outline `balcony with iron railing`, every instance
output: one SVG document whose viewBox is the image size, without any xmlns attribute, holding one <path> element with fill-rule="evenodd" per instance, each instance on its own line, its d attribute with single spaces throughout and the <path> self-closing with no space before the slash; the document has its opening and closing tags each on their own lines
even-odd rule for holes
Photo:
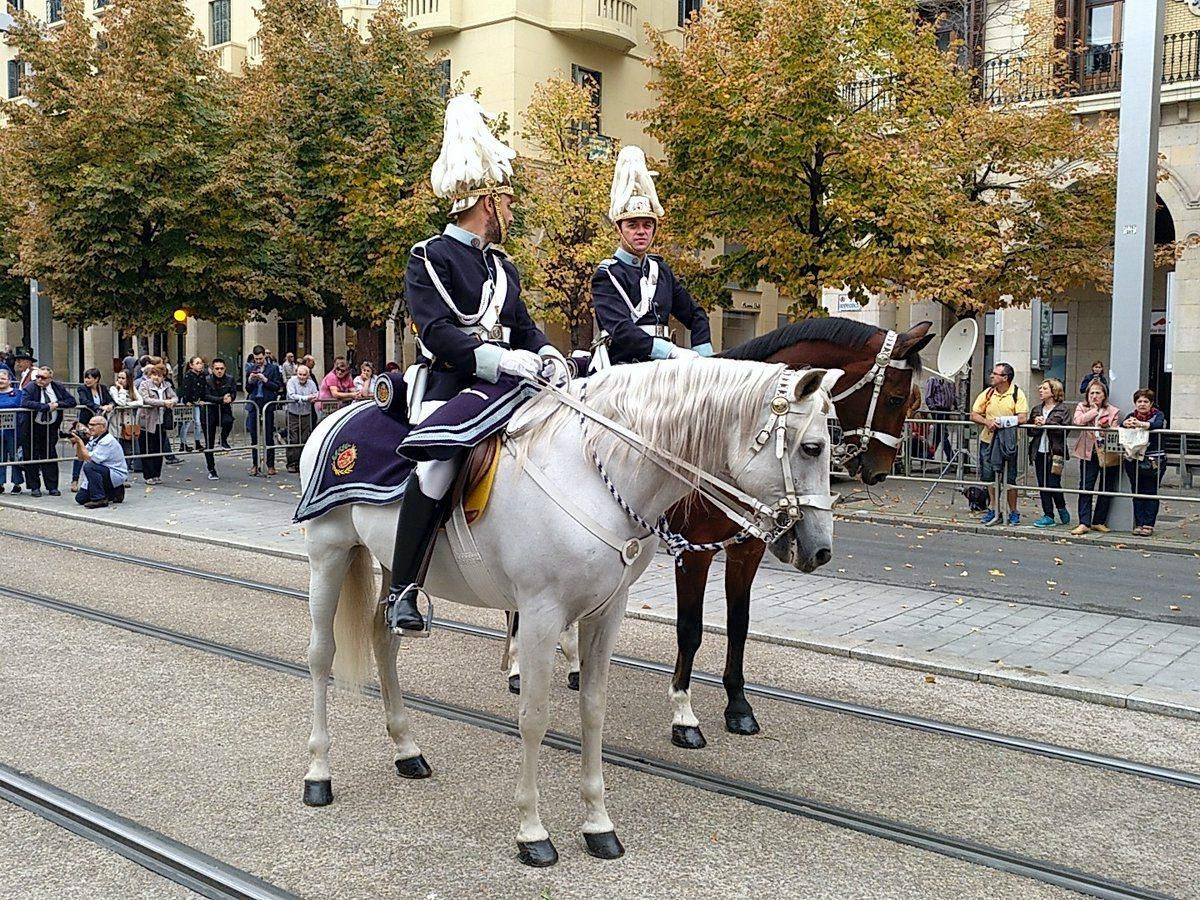
<svg viewBox="0 0 1200 900">
<path fill-rule="evenodd" d="M 553 0 L 550 26 L 553 30 L 572 34 L 625 53 L 638 44 L 638 7 L 632 0 Z"/>
<path fill-rule="evenodd" d="M 462 0 L 407 0 L 404 7 L 406 20 L 413 22 L 413 30 L 425 34 L 437 35 L 458 32 L 462 27 Z"/>
<path fill-rule="evenodd" d="M 1122 64 L 1122 43 L 1090 46 L 1070 53 L 1061 65 L 1019 56 L 999 56 L 989 60 L 980 68 L 977 86 L 981 97 L 996 103 L 1034 102 L 1059 97 L 1089 97 L 1118 92 L 1121 86 Z M 1171 86 L 1200 81 L 1200 30 L 1164 36 L 1162 84 Z"/>
</svg>

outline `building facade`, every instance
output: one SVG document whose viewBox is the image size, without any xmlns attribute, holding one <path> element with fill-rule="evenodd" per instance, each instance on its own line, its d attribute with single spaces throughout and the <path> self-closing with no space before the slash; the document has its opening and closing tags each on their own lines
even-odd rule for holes
<svg viewBox="0 0 1200 900">
<path fill-rule="evenodd" d="M 596 100 L 596 131 L 621 143 L 648 141 L 628 114 L 649 105 L 646 28 L 682 42 L 685 18 L 700 6 L 700 0 L 408 0 L 413 27 L 429 36 L 431 53 L 444 55 L 444 75 L 449 85 L 461 79 L 468 90 L 478 89 L 485 107 L 508 116 L 516 134 L 536 83 L 558 75 L 589 85 Z M 1067 24 L 1058 39 L 1067 52 L 1071 100 L 1080 117 L 1119 113 L 1123 0 L 921 0 L 920 11 L 934 22 L 947 46 L 960 39 L 962 62 L 978 71 L 981 90 L 1005 101 L 1042 102 L 1048 96 L 1041 87 L 1004 78 L 1033 48 L 1025 27 L 1027 12 L 1056 15 Z M 1009 361 L 1016 369 L 1018 382 L 1031 388 L 1046 377 L 1059 376 L 1072 392 L 1094 359 L 1109 360 L 1112 297 L 1082 290 L 1068 296 L 1043 298 L 1044 309 L 1008 308 L 982 316 L 972 384 L 980 388 L 993 360 Z M 1162 158 L 1157 239 L 1162 242 L 1200 236 L 1200 5 L 1192 0 L 1162 0 L 1167 3 L 1160 151 Z M 1174 428 L 1200 428 L 1200 247 L 1155 274 L 1149 383 L 1157 392 Z M 319 318 L 283 323 L 274 317 L 235 328 L 191 320 L 186 334 L 186 353 L 241 358 L 254 343 L 282 352 L 314 353 L 322 367 L 324 324 Z M 199 29 L 226 69 L 236 73 L 260 59 L 255 0 L 187 0 Z M 786 323 L 789 300 L 767 283 L 748 289 L 732 286 L 730 307 L 711 311 L 714 344 L 728 347 Z M 929 318 L 940 335 L 953 325 L 956 315 L 936 302 L 915 298 L 880 299 L 860 308 L 831 287 L 824 298 L 829 311 L 899 330 Z M 123 350 L 119 337 L 103 324 L 80 331 L 54 324 L 50 355 L 72 378 L 90 364 L 105 369 Z M 395 329 L 354 331 L 338 325 L 334 329 L 333 351 L 376 361 L 412 359 L 412 349 Z M 365 33 L 379 3 L 368 0 L 340 0 L 344 17 Z M 18 90 L 19 74 L 10 49 L 4 49 L 10 97 Z M 21 324 L 0 322 L 0 343 L 19 344 Z M 87 4 L 89 12 L 102 20 L 104 0 L 60 0 Z M 48 0 L 47 17 L 54 19 L 59 0 Z M 1167 329 L 1168 296 L 1173 319 Z M 164 347 L 175 356 L 172 338 Z"/>
</svg>

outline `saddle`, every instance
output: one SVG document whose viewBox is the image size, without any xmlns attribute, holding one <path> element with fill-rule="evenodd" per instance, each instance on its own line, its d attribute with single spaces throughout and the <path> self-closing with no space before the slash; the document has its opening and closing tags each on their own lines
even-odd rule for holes
<svg viewBox="0 0 1200 900">
<path fill-rule="evenodd" d="M 451 509 L 462 505 L 467 524 L 471 525 L 481 517 L 487 506 L 500 462 L 501 433 L 496 433 L 472 448 L 453 489 Z"/>
</svg>

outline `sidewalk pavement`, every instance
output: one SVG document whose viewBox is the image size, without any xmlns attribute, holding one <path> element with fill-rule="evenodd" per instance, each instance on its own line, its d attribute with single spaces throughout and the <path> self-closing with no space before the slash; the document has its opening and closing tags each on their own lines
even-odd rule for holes
<svg viewBox="0 0 1200 900">
<path fill-rule="evenodd" d="M 803 575 L 768 556 L 756 580 L 751 611 L 752 638 L 941 675 L 964 678 L 1117 706 L 1200 719 L 1200 627 L 988 599 L 946 591 L 905 588 L 825 575 Z M 134 483 L 124 504 L 93 511 L 82 509 L 65 491 L 61 498 L 0 495 L 0 505 L 242 548 L 256 548 L 295 558 L 304 557 L 304 528 L 290 521 L 299 496 L 298 476 L 250 477 L 242 453 L 220 456 L 221 481 L 207 482 L 200 454 L 190 454 L 182 465 L 164 467 L 164 482 L 157 487 Z M 673 561 L 661 552 L 630 592 L 629 616 L 673 622 L 675 611 Z M 704 616 L 706 630 L 724 632 L 723 557 L 718 556 L 709 577 Z M 947 497 L 916 521 L 925 526 L 952 527 L 952 517 L 967 521 L 965 500 L 952 505 Z M 890 524 L 897 520 L 893 512 L 910 501 L 912 486 L 889 481 L 879 491 L 891 505 L 869 515 Z M 16 526 L 53 537 L 54 530 L 32 514 Z M 1022 536 L 1039 534 L 1036 529 L 1021 527 Z M 1157 535 L 1149 544 L 1162 551 Z M 860 512 L 852 509 L 846 515 L 860 519 Z"/>
</svg>

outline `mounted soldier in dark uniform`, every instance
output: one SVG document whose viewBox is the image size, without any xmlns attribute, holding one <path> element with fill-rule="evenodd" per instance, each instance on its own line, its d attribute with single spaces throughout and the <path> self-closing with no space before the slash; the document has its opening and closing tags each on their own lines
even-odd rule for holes
<svg viewBox="0 0 1200 900">
<path fill-rule="evenodd" d="M 544 358 L 556 357 L 565 371 L 565 361 L 533 321 L 520 297 L 521 287 L 517 269 L 501 249 L 513 217 L 512 160 L 516 153 L 493 136 L 486 126 L 485 113 L 474 99 L 466 95 L 453 98 L 447 106 L 442 151 L 433 167 L 431 181 L 436 196 L 453 201 L 443 233 L 413 246 L 406 274 L 406 296 L 425 362 L 422 370 L 406 373 L 410 416 L 416 424 L 400 446 L 400 453 L 417 462 L 415 479 L 410 479 L 401 504 L 386 607 L 387 624 L 394 630 L 421 630 L 425 623 L 417 605 L 427 559 L 448 507 L 451 488 L 468 449 L 503 428 L 517 407 L 532 394 L 526 380 L 552 374 L 556 364 Z"/>
<path fill-rule="evenodd" d="M 592 299 L 597 322 L 607 337 L 607 358 L 612 364 L 700 355 L 711 356 L 713 352 L 708 316 L 676 279 L 663 258 L 648 252 L 656 233 L 658 221 L 663 212 L 643 151 L 634 145 L 621 149 L 616 165 L 610 197 L 610 215 L 621 242 L 613 257 L 602 261 L 592 277 Z M 673 316 L 690 330 L 692 349 L 675 346 L 670 338 L 669 319 Z M 605 367 L 605 348 L 598 347 L 592 370 Z"/>
</svg>

